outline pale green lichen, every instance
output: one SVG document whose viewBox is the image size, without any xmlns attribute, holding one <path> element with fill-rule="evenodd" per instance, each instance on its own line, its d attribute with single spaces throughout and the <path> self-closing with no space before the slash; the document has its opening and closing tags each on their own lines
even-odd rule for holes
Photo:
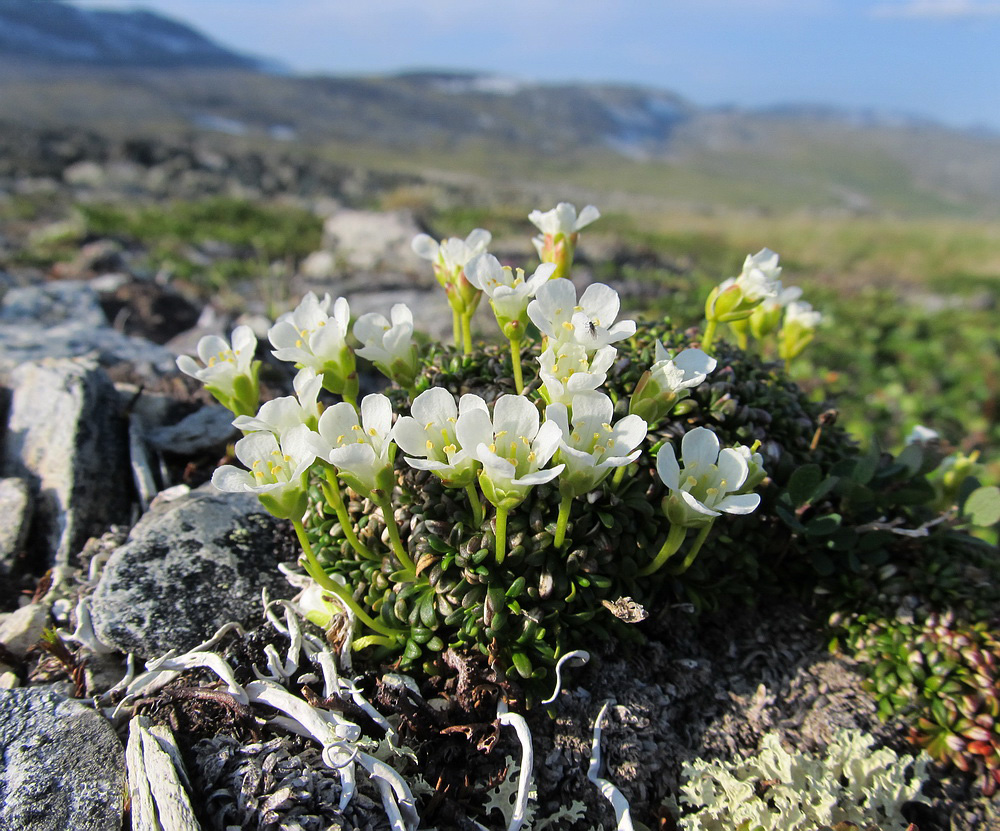
<svg viewBox="0 0 1000 831">
<path fill-rule="evenodd" d="M 847 822 L 866 828 L 874 825 L 883 831 L 905 831 L 908 825 L 900 811 L 905 802 L 927 800 L 919 793 L 928 763 L 926 756 L 901 758 L 889 748 L 872 749 L 873 738 L 861 731 L 842 729 L 835 735 L 824 756 L 784 750 L 776 733 L 765 735 L 758 755 L 727 762 L 698 760 L 684 765 L 680 802 L 695 812 L 680 817 L 679 827 L 685 831 L 812 831 L 818 827 Z"/>
</svg>

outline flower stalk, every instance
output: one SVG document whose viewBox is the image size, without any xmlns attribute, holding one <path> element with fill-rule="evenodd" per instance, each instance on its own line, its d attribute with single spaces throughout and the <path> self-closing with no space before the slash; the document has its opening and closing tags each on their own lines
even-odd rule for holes
<svg viewBox="0 0 1000 831">
<path fill-rule="evenodd" d="M 346 588 L 335 581 L 327 574 L 316 557 L 301 518 L 292 518 L 293 527 L 305 556 L 303 565 L 307 572 L 323 590 L 335 595 L 364 625 L 389 639 L 389 643 L 395 643 L 404 633 L 393 629 L 374 619 L 361 607 Z"/>
</svg>

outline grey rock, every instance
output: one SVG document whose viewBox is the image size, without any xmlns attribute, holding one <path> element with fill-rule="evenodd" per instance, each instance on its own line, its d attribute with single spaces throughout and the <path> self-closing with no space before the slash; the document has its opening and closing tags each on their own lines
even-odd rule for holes
<svg viewBox="0 0 1000 831">
<path fill-rule="evenodd" d="M 150 431 L 146 437 L 150 444 L 158 451 L 186 455 L 193 455 L 221 445 L 239 435 L 237 430 L 232 426 L 233 414 L 223 406 L 205 406 L 174 424 L 162 426 Z"/>
<path fill-rule="evenodd" d="M 134 527 L 127 542 L 110 556 L 92 598 L 92 615 L 96 633 L 103 642 L 144 658 L 159 656 L 171 649 L 188 650 L 208 637 L 230 620 L 248 624 L 259 618 L 261 589 L 266 586 L 272 596 L 289 597 L 294 593 L 276 567 L 288 554 L 281 551 L 290 531 L 262 509 L 255 495 L 221 493 L 209 484 L 175 500 L 154 502 L 150 511 Z"/>
<path fill-rule="evenodd" d="M 28 484 L 24 479 L 14 477 L 0 479 L 0 514 L 3 518 L 0 528 L 0 575 L 9 574 L 13 568 L 17 558 L 24 550 L 29 531 L 33 505 Z"/>
<path fill-rule="evenodd" d="M 0 324 L 19 323 L 44 327 L 71 322 L 76 326 L 94 328 L 106 326 L 108 321 L 100 305 L 97 293 L 87 283 L 76 281 L 59 281 L 36 286 L 19 287 L 8 290 L 0 303 Z"/>
<path fill-rule="evenodd" d="M 0 617 L 0 641 L 10 653 L 21 659 L 29 649 L 40 641 L 49 619 L 48 611 L 44 605 L 37 603 L 33 603 L 22 607 L 16 611 Z"/>
<path fill-rule="evenodd" d="M 0 691 L 0 831 L 119 831 L 122 825 L 125 796 L 125 770 L 123 749 L 112 727 L 103 717 L 81 704 L 52 692 L 34 688 Z"/>
<path fill-rule="evenodd" d="M 174 354 L 167 349 L 140 338 L 127 336 L 111 327 L 100 304 L 98 294 L 90 284 L 79 281 L 59 281 L 36 286 L 11 287 L 0 300 L 0 379 L 5 379 L 20 364 L 45 358 L 65 358 L 92 355 L 104 368 L 129 363 L 145 381 L 176 371 Z"/>
<path fill-rule="evenodd" d="M 422 231 L 409 211 L 378 212 L 344 209 L 329 217 L 324 224 L 324 243 L 347 268 L 371 270 L 395 270 L 411 272 L 429 269 L 430 264 L 418 257 L 410 247 L 412 239 Z"/>
<path fill-rule="evenodd" d="M 127 336 L 107 326 L 95 328 L 68 321 L 48 328 L 32 323 L 0 325 L 0 381 L 6 380 L 15 368 L 25 362 L 53 358 L 93 357 L 103 367 L 108 368 L 125 364 L 132 367 L 132 374 L 146 382 L 157 381 L 165 374 L 176 372 L 175 355 L 167 349 L 138 337 Z"/>
<path fill-rule="evenodd" d="M 100 535 L 110 523 L 127 520 L 129 509 L 124 426 L 118 410 L 118 397 L 108 376 L 91 361 L 64 359 L 33 362 L 18 367 L 11 376 L 12 393 L 8 427 L 3 443 L 3 474 L 27 479 L 35 496 L 35 517 L 29 543 L 47 555 L 49 565 L 67 565 L 89 537 Z"/>
</svg>

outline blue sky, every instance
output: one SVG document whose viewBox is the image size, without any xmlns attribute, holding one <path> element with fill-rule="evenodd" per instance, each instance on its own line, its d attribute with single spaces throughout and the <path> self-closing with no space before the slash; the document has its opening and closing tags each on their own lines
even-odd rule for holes
<svg viewBox="0 0 1000 831">
<path fill-rule="evenodd" d="M 77 6 L 113 8 L 146 7 L 194 25 L 215 39 L 239 50 L 279 60 L 296 71 L 341 74 L 378 73 L 417 68 L 474 69 L 537 82 L 575 80 L 625 82 L 672 90 L 700 105 L 732 104 L 749 107 L 788 103 L 813 103 L 921 115 L 958 127 L 986 126 L 1000 131 L 1000 0 L 366 0 L 193 0 L 76 0 Z"/>
</svg>

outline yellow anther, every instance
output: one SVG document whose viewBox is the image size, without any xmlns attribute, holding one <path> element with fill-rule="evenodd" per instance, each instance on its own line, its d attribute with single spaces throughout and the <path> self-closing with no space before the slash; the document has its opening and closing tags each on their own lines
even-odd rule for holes
<svg viewBox="0 0 1000 831">
<path fill-rule="evenodd" d="M 429 451 L 434 449 L 434 445 L 432 441 L 428 439 L 426 442 L 426 449 Z"/>
<path fill-rule="evenodd" d="M 453 444 L 449 444 L 443 447 L 443 452 L 449 456 L 457 451 L 457 447 Z"/>
<path fill-rule="evenodd" d="M 356 424 L 351 426 L 352 431 L 361 431 L 362 429 L 360 425 Z"/>
<path fill-rule="evenodd" d="M 374 428 L 369 428 L 368 433 L 371 437 L 376 437 L 378 434 L 377 430 Z"/>
<path fill-rule="evenodd" d="M 530 463 L 534 463 L 536 459 L 536 454 L 532 451 L 533 452 L 529 452 L 527 460 Z"/>
<path fill-rule="evenodd" d="M 342 434 L 337 437 L 337 444 L 340 445 L 344 443 L 346 437 L 345 434 Z"/>
<path fill-rule="evenodd" d="M 492 453 L 496 453 L 497 452 L 496 445 L 495 443 L 490 443 L 489 448 Z"/>
<path fill-rule="evenodd" d="M 572 323 L 568 321 L 564 321 L 562 324 L 563 328 L 567 329 L 568 330 L 574 330 L 574 327 Z"/>
</svg>

